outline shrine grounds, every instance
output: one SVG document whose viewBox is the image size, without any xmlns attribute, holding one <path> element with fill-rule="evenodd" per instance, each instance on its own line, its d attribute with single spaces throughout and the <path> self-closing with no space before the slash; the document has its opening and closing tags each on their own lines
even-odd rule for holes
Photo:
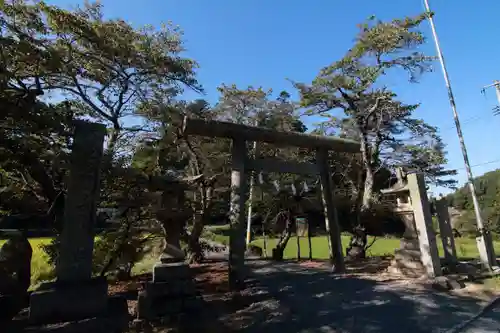
<svg viewBox="0 0 500 333">
<path fill-rule="evenodd" d="M 30 241 L 33 249 L 32 264 L 32 285 L 36 285 L 39 281 L 53 278 L 53 267 L 49 264 L 45 253 L 40 246 L 50 242 L 52 238 L 31 238 Z M 378 257 L 383 257 L 390 256 L 394 253 L 394 249 L 399 248 L 400 238 L 391 238 L 377 237 L 373 243 L 373 237 L 369 237 L 368 241 L 371 246 L 367 252 L 367 256 Z M 471 238 L 462 237 L 455 239 L 458 257 L 465 260 L 479 257 L 475 240 Z M 328 244 L 325 236 L 311 237 L 312 259 L 328 259 Z M 205 233 L 204 237 L 223 244 L 227 244 L 229 239 L 222 230 L 216 229 Z M 294 235 L 289 241 L 284 254 L 284 259 L 296 259 L 298 254 L 297 240 Z M 157 258 L 152 258 L 146 257 L 134 267 L 134 273 L 139 274 L 150 270 Z M 300 247 L 300 255 L 301 259 L 309 259 L 309 246 L 307 237 L 300 237 L 299 241 Z M 271 238 L 267 240 L 267 256 L 270 257 L 272 248 L 274 248 L 277 242 L 276 238 Z M 263 248 L 264 244 L 264 238 L 258 238 L 253 241 L 253 244 Z M 342 235 L 342 242 L 345 252 L 345 249 L 349 243 L 349 235 Z M 494 241 L 495 252 L 500 254 L 500 241 Z M 442 249 L 442 245 L 438 240 L 438 246 L 441 257 L 443 254 Z M 4 241 L 0 239 L 0 247 Z"/>
</svg>

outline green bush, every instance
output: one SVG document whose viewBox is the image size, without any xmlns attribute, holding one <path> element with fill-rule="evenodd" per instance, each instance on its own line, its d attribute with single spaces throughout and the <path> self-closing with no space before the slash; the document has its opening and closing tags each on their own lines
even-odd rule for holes
<svg viewBox="0 0 500 333">
<path fill-rule="evenodd" d="M 95 238 L 92 262 L 92 271 L 94 275 L 99 275 L 105 270 L 104 275 L 116 276 L 121 274 L 123 278 L 128 278 L 135 264 L 140 261 L 154 249 L 152 245 L 154 238 L 152 235 L 129 230 L 127 232 L 125 228 L 121 228 L 118 230 L 109 230 L 102 233 Z M 49 243 L 40 245 L 47 257 L 47 264 L 55 267 L 59 256 L 60 236 L 56 235 Z M 53 279 L 56 274 L 52 271 L 39 278 L 43 280 Z"/>
<path fill-rule="evenodd" d="M 130 278 L 133 267 L 147 255 L 151 253 L 154 248 L 153 244 L 155 239 L 159 239 L 159 236 L 144 233 L 131 230 L 126 230 L 124 228 L 114 231 L 109 231 L 102 234 L 96 241 L 94 246 L 93 261 L 93 270 L 94 274 L 108 275 L 113 277 L 124 278 Z"/>
<path fill-rule="evenodd" d="M 49 264 L 55 266 L 57 262 L 59 254 L 60 242 L 60 236 L 58 233 L 56 236 L 52 238 L 50 242 L 46 244 L 39 244 L 40 248 L 44 251 L 48 258 L 48 260 L 47 260 Z"/>
</svg>

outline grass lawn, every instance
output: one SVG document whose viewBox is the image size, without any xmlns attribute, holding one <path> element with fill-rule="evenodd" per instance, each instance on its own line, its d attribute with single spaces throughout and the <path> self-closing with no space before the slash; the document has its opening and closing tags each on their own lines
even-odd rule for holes
<svg viewBox="0 0 500 333">
<path fill-rule="evenodd" d="M 376 256 L 389 255 L 393 254 L 395 249 L 399 248 L 400 244 L 400 239 L 396 238 L 377 238 L 374 244 L 369 249 L 367 254 L 370 256 Z M 461 258 L 474 258 L 479 256 L 475 240 L 467 238 L 457 238 L 455 240 L 457 251 L 457 255 Z M 315 259 L 328 259 L 328 243 L 325 236 L 312 237 L 312 257 Z M 297 258 L 297 242 L 295 237 L 292 237 L 287 244 L 284 255 L 285 259 L 290 259 Z M 309 254 L 308 240 L 307 237 L 300 237 L 300 250 L 301 258 L 307 258 Z M 267 242 L 267 255 L 271 256 L 271 249 L 275 247 L 277 239 L 269 239 Z M 342 243 L 344 250 L 344 255 L 346 247 L 349 243 L 350 236 L 342 235 Z M 254 240 L 252 243 L 262 248 L 264 243 L 262 238 Z M 440 256 L 444 256 L 441 242 L 437 238 Z M 497 254 L 500 250 L 500 242 L 495 240 L 494 245 Z M 373 241 L 373 237 L 369 237 L 369 245 Z"/>
<path fill-rule="evenodd" d="M 31 266 L 31 282 L 32 286 L 36 285 L 39 281 L 54 279 L 54 267 L 48 263 L 48 257 L 41 247 L 40 245 L 49 244 L 52 238 L 30 238 L 29 241 L 32 247 L 33 251 Z M 152 267 L 157 260 L 157 258 L 153 258 L 150 256 L 146 256 L 143 260 L 135 265 L 133 269 L 133 274 L 139 274 L 151 270 Z M 4 244 L 6 240 L 0 240 L 0 247 Z"/>
<path fill-rule="evenodd" d="M 376 239 L 375 243 L 369 249 L 367 253 L 370 256 L 375 256 L 392 255 L 395 249 L 400 247 L 400 238 L 380 238 Z M 465 238 L 456 238 L 455 242 L 458 258 L 478 258 L 479 256 L 475 239 Z M 312 258 L 317 259 L 328 259 L 328 245 L 326 236 L 312 237 Z M 221 226 L 213 226 L 208 229 L 204 236 L 213 240 L 227 245 L 229 242 L 229 228 L 226 224 Z M 297 258 L 297 238 L 293 236 L 288 243 L 284 255 L 285 259 L 292 259 Z M 300 237 L 300 252 L 301 258 L 308 258 L 309 254 L 308 240 L 307 237 Z M 268 239 L 267 244 L 267 254 L 270 258 L 272 249 L 277 244 L 277 239 Z M 344 254 L 350 238 L 349 234 L 342 234 L 342 243 L 344 250 Z M 263 248 L 264 242 L 263 237 L 258 237 L 251 243 Z M 444 256 L 441 240 L 438 236 L 436 239 L 438 246 L 440 256 Z M 500 241 L 494 241 L 494 246 L 496 254 L 500 254 Z M 370 245 L 374 237 L 369 237 L 368 241 Z"/>
</svg>

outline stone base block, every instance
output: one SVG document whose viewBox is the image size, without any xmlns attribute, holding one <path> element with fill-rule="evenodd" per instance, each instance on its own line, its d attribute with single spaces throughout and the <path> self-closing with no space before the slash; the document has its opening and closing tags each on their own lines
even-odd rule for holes
<svg viewBox="0 0 500 333">
<path fill-rule="evenodd" d="M 58 322 L 93 317 L 106 312 L 108 305 L 108 298 L 107 293 L 108 287 L 106 279 L 97 278 L 85 282 L 75 283 L 65 283 L 57 282 L 44 284 L 36 291 L 31 294 L 30 299 L 30 306 L 29 317 L 31 322 Z"/>
<path fill-rule="evenodd" d="M 448 291 L 452 290 L 461 289 L 465 287 L 465 285 L 462 281 L 446 277 L 441 276 L 436 278 L 431 281 L 431 287 L 436 290 L 441 291 Z"/>
<path fill-rule="evenodd" d="M 183 279 L 187 279 L 191 278 L 190 269 L 189 265 L 183 262 L 176 262 L 174 263 L 158 263 L 154 265 L 153 272 L 153 282 L 163 282 L 172 280 Z"/>
<path fill-rule="evenodd" d="M 192 311 L 198 311 L 202 303 L 200 296 L 193 295 L 188 297 L 179 297 L 175 298 L 167 296 L 152 298 L 145 292 L 139 294 L 137 306 L 137 318 L 140 319 L 154 320 L 163 317 L 172 316 Z"/>
<path fill-rule="evenodd" d="M 125 332 L 128 327 L 129 318 L 127 300 L 123 297 L 112 296 L 108 300 L 108 304 L 106 312 L 93 317 L 77 320 L 72 320 L 49 323 L 34 323 L 29 320 L 28 316 L 22 316 L 17 318 L 8 325 L 6 332 L 27 333 L 38 333 L 42 332 L 59 333 L 107 333 L 111 332 L 116 333 Z"/>
<path fill-rule="evenodd" d="M 395 251 L 395 256 L 388 270 L 389 273 L 400 274 L 408 277 L 417 278 L 422 276 L 426 274 L 426 270 L 420 258 L 420 251 L 412 250 L 399 249 Z"/>
<path fill-rule="evenodd" d="M 145 286 L 145 290 L 148 296 L 153 298 L 166 296 L 173 297 L 177 297 L 187 295 L 193 295 L 197 292 L 195 283 L 191 280 L 177 280 L 179 281 L 159 282 L 147 282 Z"/>
<path fill-rule="evenodd" d="M 421 262 L 412 262 L 396 260 L 393 260 L 390 265 L 399 268 L 403 268 L 407 270 L 414 270 L 418 272 L 422 271 L 425 272 L 426 272 L 425 267 Z"/>
<path fill-rule="evenodd" d="M 387 272 L 393 274 L 397 275 L 401 275 L 410 278 L 420 278 L 425 277 L 426 273 L 424 269 L 410 269 L 403 267 L 398 267 L 397 265 L 393 265 L 389 267 L 388 266 Z"/>
<path fill-rule="evenodd" d="M 202 303 L 198 300 L 196 286 L 192 278 L 189 265 L 183 262 L 163 263 L 155 264 L 153 271 L 153 281 L 147 283 L 144 290 L 138 296 L 138 301 L 136 311 L 138 319 L 155 320 L 162 318 L 172 318 L 193 308 L 199 308 L 195 306 Z"/>
<path fill-rule="evenodd" d="M 22 304 L 17 296 L 18 295 L 0 295 L 0 327 L 3 322 L 11 320 L 22 308 Z"/>
<path fill-rule="evenodd" d="M 203 306 L 203 300 L 201 296 L 197 296 L 193 295 L 193 296 L 183 299 L 183 307 L 186 312 L 195 312 L 200 310 Z"/>
</svg>

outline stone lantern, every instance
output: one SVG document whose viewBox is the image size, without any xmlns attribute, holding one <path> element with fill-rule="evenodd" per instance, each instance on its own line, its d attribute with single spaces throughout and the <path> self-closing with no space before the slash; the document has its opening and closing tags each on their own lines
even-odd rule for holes
<svg viewBox="0 0 500 333">
<path fill-rule="evenodd" d="M 401 218 L 402 222 L 404 223 L 405 229 L 401 243 L 402 248 L 410 248 L 418 250 L 419 246 L 418 239 L 415 226 L 415 222 L 411 199 L 409 187 L 404 174 L 401 168 L 396 168 L 397 183 L 390 188 L 381 190 L 381 193 L 395 201 L 395 205 L 393 209 L 393 213 Z"/>
<path fill-rule="evenodd" d="M 400 242 L 400 248 L 395 250 L 394 254 L 394 258 L 388 270 L 392 273 L 402 274 L 411 277 L 419 277 L 425 274 L 427 270 L 422 260 L 422 256 L 418 234 L 416 225 L 415 214 L 411 196 L 411 189 L 408 183 L 406 175 L 404 175 L 402 171 L 399 167 L 396 171 L 398 182 L 390 188 L 381 191 L 385 196 L 389 196 L 395 198 L 395 206 L 393 209 L 393 213 L 400 217 L 404 224 L 405 230 L 402 238 Z"/>
<path fill-rule="evenodd" d="M 186 205 L 186 191 L 188 191 L 191 185 L 201 179 L 203 175 L 198 176 L 183 178 L 171 176 L 164 177 L 163 182 L 152 188 L 154 190 L 159 190 L 156 192 L 152 191 L 152 196 L 156 202 L 157 209 L 155 211 L 155 215 L 160 222 L 165 232 L 165 246 L 159 260 L 163 263 L 177 262 L 185 260 L 185 254 L 180 245 L 180 237 L 186 222 L 193 214 L 191 207 Z"/>
</svg>

